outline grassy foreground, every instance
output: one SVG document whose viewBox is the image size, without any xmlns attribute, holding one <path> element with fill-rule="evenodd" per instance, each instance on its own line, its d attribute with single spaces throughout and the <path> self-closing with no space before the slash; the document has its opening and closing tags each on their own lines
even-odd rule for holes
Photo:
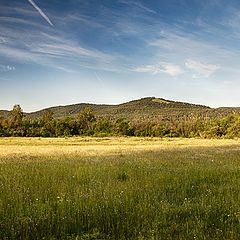
<svg viewBox="0 0 240 240">
<path fill-rule="evenodd" d="M 240 239 L 240 143 L 236 140 L 165 139 L 119 138 L 80 138 L 58 139 L 2 138 L 0 142 L 0 239 L 140 239 Z"/>
</svg>

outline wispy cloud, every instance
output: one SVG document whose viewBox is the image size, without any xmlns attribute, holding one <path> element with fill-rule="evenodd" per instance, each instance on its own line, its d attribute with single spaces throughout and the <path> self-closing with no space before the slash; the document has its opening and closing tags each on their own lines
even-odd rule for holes
<svg viewBox="0 0 240 240">
<path fill-rule="evenodd" d="M 39 44 L 39 46 L 31 50 L 34 52 L 49 55 L 63 57 L 88 57 L 101 60 L 105 59 L 106 62 L 108 58 L 109 60 L 113 58 L 108 55 L 96 50 L 90 50 L 77 45 L 72 42 L 71 43 L 67 41 L 64 44 L 64 42 L 48 44 L 45 43 Z"/>
<path fill-rule="evenodd" d="M 79 71 L 79 67 L 85 67 L 93 69 L 97 68 L 106 70 L 143 72 L 153 74 L 163 73 L 174 77 L 184 73 L 197 76 L 211 76 L 210 70 L 201 66 L 201 74 L 199 68 L 200 64 L 205 64 L 206 62 L 215 63 L 209 65 L 223 66 L 224 69 L 233 62 L 238 59 L 239 52 L 226 49 L 229 45 L 222 46 L 205 39 L 201 34 L 193 31 L 185 31 L 180 25 L 170 25 L 163 21 L 159 21 L 154 14 L 146 14 L 146 12 L 155 13 L 155 11 L 148 7 L 147 3 L 140 0 L 117 0 L 122 3 L 125 10 L 124 14 L 116 8 L 101 7 L 97 13 L 99 18 L 80 11 L 66 12 L 54 15 L 57 20 L 63 19 L 64 24 L 59 28 L 49 28 L 47 24 L 40 24 L 36 21 L 29 21 L 33 16 L 35 7 L 29 12 L 22 11 L 23 7 L 20 5 L 21 14 L 24 14 L 25 18 L 18 18 L 18 15 L 11 14 L 11 8 L 8 15 L 0 18 L 0 43 L 7 43 L 5 44 L 0 44 L 0 57 L 6 57 L 10 60 L 9 65 L 14 60 L 27 63 L 32 62 L 72 72 L 76 70 Z M 97 43 L 94 41 L 85 42 L 89 36 L 79 39 L 79 32 L 95 36 L 94 29 L 100 32 Z M 78 31 L 69 33 L 73 27 L 78 27 Z M 197 59 L 194 64 L 185 59 Z M 32 4 L 34 0 L 27 0 Z M 196 67 L 198 61 L 198 73 Z M 85 31 L 88 26 L 89 32 Z"/>
<path fill-rule="evenodd" d="M 70 21 L 80 23 L 92 28 L 98 28 L 102 29 L 106 27 L 105 26 L 99 22 L 98 23 L 95 19 L 91 19 L 91 17 L 83 15 L 77 14 L 71 14 L 67 15 L 64 19 L 65 22 L 72 22 Z"/>
<path fill-rule="evenodd" d="M 149 46 L 151 46 L 156 47 L 160 49 L 164 49 L 166 51 L 173 52 L 177 54 L 181 53 L 182 55 L 191 54 L 202 53 L 202 50 L 209 53 L 215 53 L 216 47 L 213 50 L 212 47 L 213 47 L 210 43 L 206 43 L 197 36 L 193 34 L 188 34 L 181 31 L 182 30 L 168 28 L 170 29 L 165 29 L 161 31 L 158 35 L 159 35 L 156 40 L 150 41 L 149 42 Z"/>
<path fill-rule="evenodd" d="M 137 67 L 133 69 L 132 70 L 132 71 L 140 73 L 147 73 L 156 74 L 160 72 L 160 67 L 157 65 L 146 65 L 144 66 Z"/>
<path fill-rule="evenodd" d="M 157 62 L 162 60 L 168 62 L 174 62 L 179 64 L 184 64 L 187 69 L 193 71 L 194 76 L 208 77 L 219 70 L 227 72 L 236 75 L 236 73 L 232 70 L 239 69 L 239 57 L 240 51 L 235 46 L 235 48 L 230 44 L 226 44 L 226 40 L 224 43 L 218 42 L 213 43 L 212 41 L 203 38 L 197 33 L 185 33 L 180 29 L 174 29 L 170 28 L 162 30 L 154 40 L 148 40 L 148 45 L 151 49 L 153 51 L 153 55 L 151 56 L 151 60 Z"/>
<path fill-rule="evenodd" d="M 65 68 L 67 67 L 57 66 L 56 64 L 55 68 L 64 72 L 69 73 L 76 73 L 78 72 L 71 69 Z"/>
<path fill-rule="evenodd" d="M 46 30 L 46 26 L 44 26 L 38 22 L 30 21 L 28 20 L 15 17 L 4 17 L 0 16 L 0 28 L 3 38 L 3 42 L 1 43 L 5 43 L 7 40 L 8 37 L 9 38 L 12 36 L 16 36 L 16 33 L 19 32 L 24 32 L 26 31 L 26 27 L 32 27 L 36 29 L 41 29 L 45 28 Z M 4 24 L 12 24 L 11 29 Z M 7 39 L 6 37 L 4 36 L 7 36 Z"/>
<path fill-rule="evenodd" d="M 0 44 L 6 43 L 7 42 L 6 38 L 2 37 L 0 37 Z"/>
<path fill-rule="evenodd" d="M 175 77 L 183 73 L 184 72 L 180 66 L 178 65 L 173 64 L 169 63 L 158 63 L 160 64 L 152 65 L 148 65 L 142 66 L 132 69 L 132 71 L 142 73 L 149 73 L 153 74 L 164 73 L 172 77 Z"/>
<path fill-rule="evenodd" d="M 104 69 L 111 71 L 117 68 L 117 63 L 114 54 L 109 54 L 99 50 L 83 47 L 78 43 L 76 41 L 67 39 L 61 36 L 59 32 L 55 31 L 52 33 L 36 32 L 31 30 L 30 34 L 26 35 L 24 31 L 16 30 L 11 32 L 8 36 L 9 40 L 7 44 L 0 44 L 0 58 L 12 61 L 24 63 L 34 63 L 50 67 L 67 72 L 72 73 L 79 71 L 79 67 Z M 6 32 L 9 30 L 0 26 L 0 31 Z"/>
<path fill-rule="evenodd" d="M 184 64 L 185 68 L 184 68 L 179 65 L 171 63 L 160 63 L 153 65 L 145 65 L 137 67 L 132 69 L 132 71 L 140 73 L 148 73 L 156 75 L 154 74 L 164 73 L 172 77 L 175 77 L 187 72 L 187 69 L 191 71 L 193 75 L 192 74 L 192 78 L 203 78 L 201 77 L 207 78 L 209 77 L 219 69 L 220 69 L 220 66 L 218 65 L 200 62 L 201 61 L 196 61 L 191 59 L 187 59 Z"/>
<path fill-rule="evenodd" d="M 183 73 L 183 71 L 179 65 L 170 64 L 168 63 L 164 63 L 166 64 L 162 64 L 162 65 L 163 70 L 161 71 L 173 77 L 177 76 Z"/>
<path fill-rule="evenodd" d="M 14 66 L 4 65 L 0 65 L 0 72 L 5 72 L 14 71 L 16 68 Z"/>
<path fill-rule="evenodd" d="M 213 64 L 210 64 L 204 63 L 197 61 L 195 61 L 191 59 L 188 59 L 185 63 L 186 68 L 187 68 L 193 71 L 194 73 L 193 78 L 206 77 L 208 77 L 218 70 L 221 67 Z"/>
<path fill-rule="evenodd" d="M 38 58 L 36 57 L 38 56 L 35 56 L 30 52 L 29 51 L 24 49 L 20 49 L 16 47 L 10 46 L 1 46 L 0 44 L 0 56 L 5 58 L 11 61 L 22 62 L 34 62 L 35 59 L 37 63 Z"/>
<path fill-rule="evenodd" d="M 40 14 L 52 27 L 53 25 L 53 24 L 43 11 L 39 8 L 33 0 L 28 0 L 29 2 Z"/>
<path fill-rule="evenodd" d="M 142 10 L 147 12 L 156 14 L 156 11 L 152 10 L 152 9 L 147 7 L 140 2 L 138 1 L 131 1 L 123 0 L 119 0 L 120 3 L 135 7 L 136 7 Z"/>
</svg>

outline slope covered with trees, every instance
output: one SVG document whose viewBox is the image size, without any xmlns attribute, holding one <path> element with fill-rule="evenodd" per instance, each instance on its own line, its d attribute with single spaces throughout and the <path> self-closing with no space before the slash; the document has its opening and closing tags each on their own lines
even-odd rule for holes
<svg viewBox="0 0 240 240">
<path fill-rule="evenodd" d="M 3 111 L 0 116 L 0 136 L 18 136 L 47 137 L 70 136 L 112 136 L 116 135 L 137 136 L 168 137 L 190 137 L 213 138 L 229 138 L 240 137 L 240 110 L 237 108 L 228 108 L 212 109 L 205 106 L 171 101 L 159 98 L 145 98 L 118 105 L 104 105 L 82 104 L 50 108 L 33 113 L 25 114 L 19 105 L 15 105 L 10 112 Z"/>
<path fill-rule="evenodd" d="M 36 112 L 30 113 L 25 115 L 31 118 L 39 118 L 43 115 L 46 110 L 52 111 L 54 118 L 59 118 L 68 116 L 71 117 L 76 117 L 79 112 L 86 108 L 91 108 L 94 112 L 96 117 L 106 117 L 112 119 L 124 118 L 129 119 L 137 119 L 135 120 L 143 119 L 160 120 L 158 119 L 179 118 L 184 117 L 196 116 L 200 118 L 220 118 L 229 115 L 229 114 L 240 113 L 240 108 L 219 108 L 215 109 L 206 106 L 174 101 L 167 100 L 160 98 L 149 97 L 135 100 L 125 103 L 116 105 L 105 105 L 89 104 L 85 103 L 63 106 L 53 107 L 41 110 Z"/>
</svg>

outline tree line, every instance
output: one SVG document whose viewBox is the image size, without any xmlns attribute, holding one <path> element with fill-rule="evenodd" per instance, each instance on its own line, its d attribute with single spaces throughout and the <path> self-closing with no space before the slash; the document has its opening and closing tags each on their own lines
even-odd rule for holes
<svg viewBox="0 0 240 240">
<path fill-rule="evenodd" d="M 0 136 L 3 137 L 17 136 L 22 137 L 47 137 L 90 136 L 130 136 L 153 137 L 183 137 L 188 138 L 192 137 L 209 138 L 240 138 L 240 115 L 236 114 L 232 114 L 219 119 L 210 119 L 206 120 L 193 116 L 186 118 L 175 118 L 167 120 L 150 121 L 136 120 L 132 121 L 124 118 L 114 119 L 115 120 L 105 117 L 96 117 L 92 109 L 88 108 L 83 109 L 76 117 L 70 117 L 54 118 L 52 111 L 46 110 L 40 119 L 32 119 L 24 116 L 23 110 L 19 105 L 15 105 L 8 116 L 0 116 Z"/>
</svg>

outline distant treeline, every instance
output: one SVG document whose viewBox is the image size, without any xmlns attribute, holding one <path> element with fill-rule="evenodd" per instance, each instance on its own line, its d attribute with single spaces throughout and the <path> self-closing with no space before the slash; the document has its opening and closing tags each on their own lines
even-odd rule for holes
<svg viewBox="0 0 240 240">
<path fill-rule="evenodd" d="M 96 117 L 92 109 L 88 108 L 83 109 L 76 117 L 53 118 L 53 113 L 47 109 L 41 118 L 37 119 L 32 119 L 24 117 L 23 111 L 19 105 L 15 105 L 7 117 L 2 115 L 0 118 L 0 136 L 3 137 L 17 136 L 26 137 L 43 137 L 94 136 L 125 136 L 158 137 L 184 137 L 188 138 L 192 137 L 209 138 L 240 138 L 240 115 L 236 114 L 233 114 L 220 119 L 202 119 L 193 116 L 184 118 L 173 118 L 163 121 L 144 121 L 140 119 L 132 121 L 128 119 L 121 118 L 117 119 L 110 119 L 106 117 Z"/>
</svg>

